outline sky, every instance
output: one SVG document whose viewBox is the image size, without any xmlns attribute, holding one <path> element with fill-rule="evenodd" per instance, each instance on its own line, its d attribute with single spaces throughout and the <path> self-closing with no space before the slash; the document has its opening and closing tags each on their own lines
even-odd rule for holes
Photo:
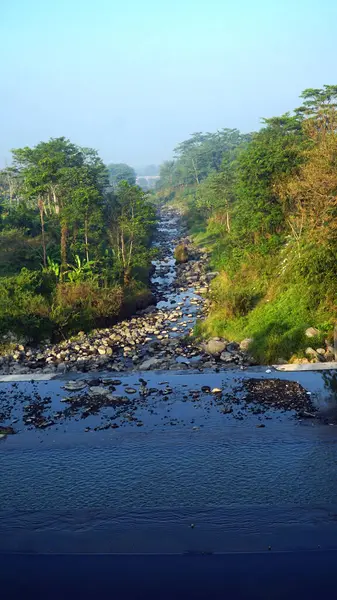
<svg viewBox="0 0 337 600">
<path fill-rule="evenodd" d="M 34 145 L 51 137 L 65 136 L 75 143 L 96 149 L 105 162 L 126 162 L 133 166 L 156 164 L 172 157 L 174 147 L 195 131 L 215 131 L 224 127 L 237 128 L 244 132 L 259 129 L 261 118 L 282 114 L 300 104 L 299 95 L 305 88 L 337 83 L 337 0 L 178 0 L 39 0 L 2 0 L 0 12 L 0 49 L 1 55 L 0 100 L 1 118 L 0 167 L 10 163 L 12 148 Z"/>
</svg>

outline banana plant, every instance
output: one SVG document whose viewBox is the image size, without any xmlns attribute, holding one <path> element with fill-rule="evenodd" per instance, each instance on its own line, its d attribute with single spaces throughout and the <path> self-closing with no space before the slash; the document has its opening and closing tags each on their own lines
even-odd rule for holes
<svg viewBox="0 0 337 600">
<path fill-rule="evenodd" d="M 79 283 L 85 281 L 98 281 L 98 275 L 93 273 L 93 268 L 97 262 L 90 260 L 88 261 L 84 259 L 83 262 L 79 256 L 80 255 L 75 255 L 75 265 L 68 265 L 69 269 L 63 274 L 67 276 L 69 283 Z"/>
<path fill-rule="evenodd" d="M 52 258 L 48 256 L 47 259 L 47 263 L 46 267 L 42 267 L 47 271 L 48 271 L 52 272 L 55 275 L 56 279 L 59 279 L 60 275 L 60 264 L 56 261 L 52 259 Z"/>
</svg>

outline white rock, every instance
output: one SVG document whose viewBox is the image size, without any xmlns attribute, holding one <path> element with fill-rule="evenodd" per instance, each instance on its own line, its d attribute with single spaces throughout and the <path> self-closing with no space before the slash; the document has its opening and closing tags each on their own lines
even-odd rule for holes
<svg viewBox="0 0 337 600">
<path fill-rule="evenodd" d="M 240 350 L 243 351 L 247 351 L 249 347 L 253 340 L 252 338 L 245 338 L 245 339 L 241 341 L 240 346 Z"/>
<path fill-rule="evenodd" d="M 87 388 L 87 383 L 83 381 L 74 381 L 73 380 L 66 382 L 66 384 L 62 387 L 65 387 L 63 388 L 69 391 L 78 391 L 83 390 L 86 386 Z"/>
<path fill-rule="evenodd" d="M 150 358 L 144 361 L 139 365 L 139 369 L 142 370 L 149 370 L 154 367 L 159 365 L 161 361 L 153 357 L 154 358 Z"/>
<path fill-rule="evenodd" d="M 309 338 L 317 336 L 320 332 L 317 328 L 311 327 L 309 327 L 305 332 L 306 337 L 310 337 Z"/>
<path fill-rule="evenodd" d="M 91 394 L 95 396 L 100 396 L 107 395 L 108 391 L 105 387 L 101 386 L 92 386 L 89 388 L 90 394 Z"/>
</svg>

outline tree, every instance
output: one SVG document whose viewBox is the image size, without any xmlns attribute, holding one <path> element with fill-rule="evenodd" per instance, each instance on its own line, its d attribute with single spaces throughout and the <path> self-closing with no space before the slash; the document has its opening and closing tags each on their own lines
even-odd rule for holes
<svg viewBox="0 0 337 600">
<path fill-rule="evenodd" d="M 129 284 L 133 269 L 138 262 L 143 262 L 150 234 L 155 222 L 155 215 L 154 210 L 148 201 L 147 194 L 137 186 L 132 186 L 123 180 L 119 185 L 114 196 L 112 206 L 110 227 L 112 243 L 116 250 L 117 257 L 121 266 L 122 274 L 122 278 L 125 285 Z"/>
<path fill-rule="evenodd" d="M 172 187 L 176 183 L 175 179 L 176 171 L 176 163 L 174 160 L 166 161 L 160 166 L 160 173 L 159 187 Z"/>
<path fill-rule="evenodd" d="M 122 163 L 118 163 L 116 164 L 112 163 L 108 165 L 108 169 L 110 185 L 116 190 L 120 182 L 125 181 L 131 185 L 135 185 L 136 181 L 136 174 L 133 168 L 126 164 Z"/>
<path fill-rule="evenodd" d="M 23 196 L 30 200 L 35 200 L 40 216 L 43 252 L 43 263 L 46 267 L 46 241 L 45 216 L 55 215 L 60 226 L 60 242 L 61 278 L 67 267 L 67 249 L 70 230 L 80 215 L 83 219 L 86 252 L 88 256 L 88 214 L 94 204 L 99 205 L 104 189 L 108 182 L 106 168 L 94 150 L 78 147 L 65 138 L 56 138 L 46 142 L 42 142 L 33 148 L 27 148 L 13 150 L 14 164 L 20 174 L 22 183 L 20 189 Z M 76 206 L 78 212 L 75 218 Z M 81 204 L 83 211 L 79 210 Z"/>
<path fill-rule="evenodd" d="M 304 159 L 303 151 L 305 144 L 300 123 L 296 123 L 298 118 L 285 115 L 278 119 L 265 120 L 266 127 L 256 133 L 244 151 L 239 154 L 237 162 L 237 180 L 235 192 L 236 197 L 235 208 L 235 227 L 237 234 L 241 239 L 241 243 L 249 246 L 260 242 L 264 244 L 269 239 L 274 239 L 285 229 L 285 223 L 282 204 L 278 192 L 278 186 L 282 180 L 286 179 L 294 173 Z"/>
<path fill-rule="evenodd" d="M 137 168 L 136 171 L 138 177 L 147 176 L 155 176 L 159 175 L 159 166 L 155 165 L 151 165 L 140 168 Z"/>
<path fill-rule="evenodd" d="M 302 105 L 295 110 L 295 114 L 305 119 L 307 131 L 315 136 L 319 133 L 324 135 L 328 131 L 335 132 L 337 128 L 337 85 L 324 85 L 322 89 L 309 88 L 303 91 L 301 97 L 304 101 Z"/>
</svg>

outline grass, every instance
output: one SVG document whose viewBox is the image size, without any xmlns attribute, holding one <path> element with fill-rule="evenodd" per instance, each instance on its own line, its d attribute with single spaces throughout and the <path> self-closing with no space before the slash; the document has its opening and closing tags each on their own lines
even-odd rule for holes
<svg viewBox="0 0 337 600">
<path fill-rule="evenodd" d="M 312 304 L 312 297 L 310 289 L 306 292 L 301 284 L 297 284 L 279 292 L 269 301 L 264 298 L 251 310 L 244 316 L 229 317 L 227 308 L 215 308 L 204 322 L 197 325 L 195 333 L 204 337 L 217 336 L 232 340 L 240 341 L 246 338 L 254 338 L 250 348 L 250 353 L 260 364 L 269 364 L 280 360 L 287 361 L 295 354 L 303 357 L 308 346 L 318 347 L 323 344 L 327 334 L 332 327 L 331 315 L 322 311 L 320 316 L 325 320 L 317 322 L 317 310 Z M 310 326 L 315 326 L 322 332 L 320 336 L 310 339 L 305 336 L 305 330 Z"/>
</svg>

